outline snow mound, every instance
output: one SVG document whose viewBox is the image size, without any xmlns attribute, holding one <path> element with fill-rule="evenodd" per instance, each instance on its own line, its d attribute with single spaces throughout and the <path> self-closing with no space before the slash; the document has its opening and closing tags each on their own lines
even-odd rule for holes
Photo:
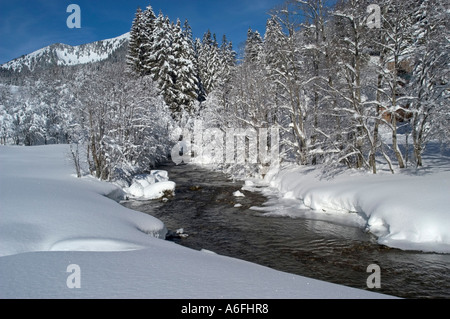
<svg viewBox="0 0 450 319">
<path fill-rule="evenodd" d="M 161 170 L 152 170 L 150 174 L 145 174 L 139 175 L 134 177 L 130 187 L 123 189 L 130 197 L 137 199 L 152 200 L 161 198 L 167 194 L 174 194 L 176 185 L 173 181 L 169 181 L 168 172 Z"/>
<path fill-rule="evenodd" d="M 236 191 L 232 194 L 236 197 L 245 197 L 245 195 L 243 193 L 238 190 L 239 191 Z"/>
<path fill-rule="evenodd" d="M 67 156 L 69 150 L 67 145 L 54 145 L 56 146 L 24 147 L 0 147 L 0 208 L 0 256 L 5 256 L 28 252 L 61 250 L 80 251 L 124 251 L 148 246 L 149 237 L 165 238 L 167 231 L 164 223 L 154 217 L 125 208 L 115 201 L 123 196 L 121 189 L 111 183 L 101 182 L 92 176 L 79 179 L 72 176 L 73 168 Z"/>
<path fill-rule="evenodd" d="M 127 251 L 143 249 L 146 247 L 141 245 L 130 242 L 122 241 L 114 239 L 88 238 L 77 238 L 75 239 L 63 240 L 56 243 L 51 247 L 50 247 L 49 251 L 81 251 L 104 252 L 110 252 Z"/>
</svg>

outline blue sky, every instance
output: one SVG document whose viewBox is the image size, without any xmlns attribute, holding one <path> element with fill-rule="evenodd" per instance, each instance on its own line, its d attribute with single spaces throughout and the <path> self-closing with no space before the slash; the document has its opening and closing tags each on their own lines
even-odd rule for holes
<svg viewBox="0 0 450 319">
<path fill-rule="evenodd" d="M 188 19 L 195 37 L 201 37 L 209 29 L 216 34 L 219 41 L 225 33 L 229 40 L 233 41 L 234 49 L 238 50 L 239 43 L 245 41 L 248 28 L 259 31 L 263 35 L 265 31 L 265 25 L 270 9 L 285 2 L 282 0 L 125 0 L 121 1 L 93 0 L 0 0 L 0 65 L 18 57 L 54 43 L 63 43 L 71 45 L 77 45 L 114 37 L 124 34 L 130 30 L 137 7 L 145 8 L 150 4 L 157 15 L 160 10 L 174 22 L 178 17 L 183 22 Z M 70 14 L 65 11 L 70 4 L 78 4 L 81 9 L 81 29 L 68 29 L 66 21 Z"/>
</svg>

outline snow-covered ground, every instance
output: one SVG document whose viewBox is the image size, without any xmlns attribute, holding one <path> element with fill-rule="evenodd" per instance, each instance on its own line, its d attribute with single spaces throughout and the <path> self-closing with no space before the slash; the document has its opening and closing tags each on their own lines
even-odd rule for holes
<svg viewBox="0 0 450 319">
<path fill-rule="evenodd" d="M 254 207 L 255 210 L 266 211 L 268 215 L 278 215 L 326 220 L 360 227 L 377 236 L 379 243 L 388 246 L 405 250 L 415 250 L 429 252 L 450 253 L 450 157 L 429 155 L 425 159 L 425 167 L 418 170 L 410 168 L 393 175 L 387 170 L 381 170 L 376 176 L 366 171 L 346 170 L 329 172 L 326 167 L 307 167 L 289 166 L 271 170 L 265 177 L 263 184 L 271 186 L 264 192 L 274 198 L 264 207 Z"/>
<path fill-rule="evenodd" d="M 124 193 L 116 186 L 89 178 L 78 179 L 74 177 L 66 146 L 18 147 L 0 146 L 0 298 L 205 298 L 210 299 L 227 298 L 384 298 L 388 296 L 329 283 L 277 271 L 247 262 L 202 251 L 195 251 L 161 239 L 167 231 L 162 222 L 148 215 L 124 208 L 111 198 L 120 198 Z"/>
</svg>

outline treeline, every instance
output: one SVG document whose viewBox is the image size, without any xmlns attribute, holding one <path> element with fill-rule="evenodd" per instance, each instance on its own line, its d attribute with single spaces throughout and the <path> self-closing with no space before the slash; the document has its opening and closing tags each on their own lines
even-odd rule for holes
<svg viewBox="0 0 450 319">
<path fill-rule="evenodd" d="M 192 30 L 187 19 L 182 28 L 180 20 L 173 24 L 161 11 L 157 17 L 149 5 L 145 11 L 137 10 L 130 34 L 129 52 L 127 58 L 127 64 L 130 70 L 136 74 L 143 76 L 151 76 L 154 82 L 158 84 L 166 102 L 171 109 L 173 117 L 179 120 L 183 111 L 191 115 L 198 111 L 199 103 L 204 101 L 207 95 L 220 85 L 223 80 L 227 78 L 236 61 L 231 41 L 230 43 L 224 35 L 220 47 L 215 35 L 208 31 L 202 39 L 193 39 Z"/>
<path fill-rule="evenodd" d="M 225 132 L 229 129 L 251 130 L 278 128 L 282 161 L 293 161 L 302 165 L 345 165 L 350 168 L 367 169 L 376 173 L 383 164 L 393 172 L 409 165 L 423 166 L 422 156 L 430 141 L 438 141 L 443 145 L 450 145 L 449 79 L 450 51 L 449 4 L 444 0 L 380 0 L 375 3 L 381 12 L 372 11 L 374 2 L 366 0 L 329 1 L 325 0 L 288 0 L 285 4 L 272 10 L 263 34 L 249 28 L 246 42 L 239 59 L 225 35 L 219 45 L 215 35 L 208 31 L 202 39 L 193 39 L 189 23 L 172 22 L 161 13 L 157 17 L 150 7 L 136 12 L 126 58 L 76 67 L 56 68 L 28 75 L 24 78 L 9 78 L 0 85 L 0 144 L 34 145 L 56 143 L 71 143 L 72 156 L 81 175 L 83 169 L 101 179 L 113 179 L 118 176 L 129 176 L 166 160 L 174 141 L 178 140 L 182 128 L 192 128 L 195 120 L 202 120 L 205 126 Z M 249 163 L 243 167 L 228 165 L 233 170 L 245 169 L 247 173 L 263 172 L 263 167 Z M 270 148 L 270 138 L 264 146 L 261 138 L 259 147 Z M 211 136 L 204 140 L 211 144 Z"/>
<path fill-rule="evenodd" d="M 381 164 L 393 171 L 411 164 L 418 166 L 423 165 L 422 156 L 429 142 L 435 140 L 448 145 L 450 140 L 449 77 L 450 54 L 449 35 L 450 12 L 448 2 L 443 0 L 424 1 L 382 0 L 376 2 L 380 14 L 372 10 L 374 2 L 362 0 L 339 1 L 333 6 L 326 0 L 291 0 L 272 11 L 264 36 L 250 28 L 242 61 L 233 68 L 232 74 L 211 92 L 204 103 L 203 120 L 224 130 L 228 127 L 257 128 L 280 127 L 283 159 L 303 165 L 326 164 L 368 169 L 376 173 Z"/>
<path fill-rule="evenodd" d="M 156 85 L 150 77 L 136 77 L 127 72 L 124 61 L 112 62 L 92 64 L 67 68 L 56 68 L 52 71 L 40 72 L 17 80 L 19 85 L 0 85 L 0 129 L 1 143 L 28 146 L 50 144 L 70 144 L 70 157 L 74 162 L 78 176 L 90 174 L 102 180 L 129 179 L 133 175 L 149 169 L 166 160 L 170 152 L 171 138 L 174 123 L 169 110 Z"/>
</svg>

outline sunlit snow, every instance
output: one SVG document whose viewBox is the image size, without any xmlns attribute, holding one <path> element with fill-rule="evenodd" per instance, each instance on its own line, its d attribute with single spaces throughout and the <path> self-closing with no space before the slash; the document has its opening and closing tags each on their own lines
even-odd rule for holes
<svg viewBox="0 0 450 319">
<path fill-rule="evenodd" d="M 125 195 L 117 186 L 88 177 L 76 179 L 68 155 L 68 146 L 63 146 L 17 147 L 0 146 L 0 279 L 0 298 L 262 298 L 384 298 L 388 296 L 338 285 L 277 271 L 247 262 L 202 251 L 192 250 L 162 239 L 167 232 L 162 222 L 148 215 L 125 208 L 112 199 L 119 199 Z M 77 275 L 77 288 L 69 284 L 72 275 Z M 72 269 L 79 269 L 79 274 L 71 273 Z"/>
</svg>

